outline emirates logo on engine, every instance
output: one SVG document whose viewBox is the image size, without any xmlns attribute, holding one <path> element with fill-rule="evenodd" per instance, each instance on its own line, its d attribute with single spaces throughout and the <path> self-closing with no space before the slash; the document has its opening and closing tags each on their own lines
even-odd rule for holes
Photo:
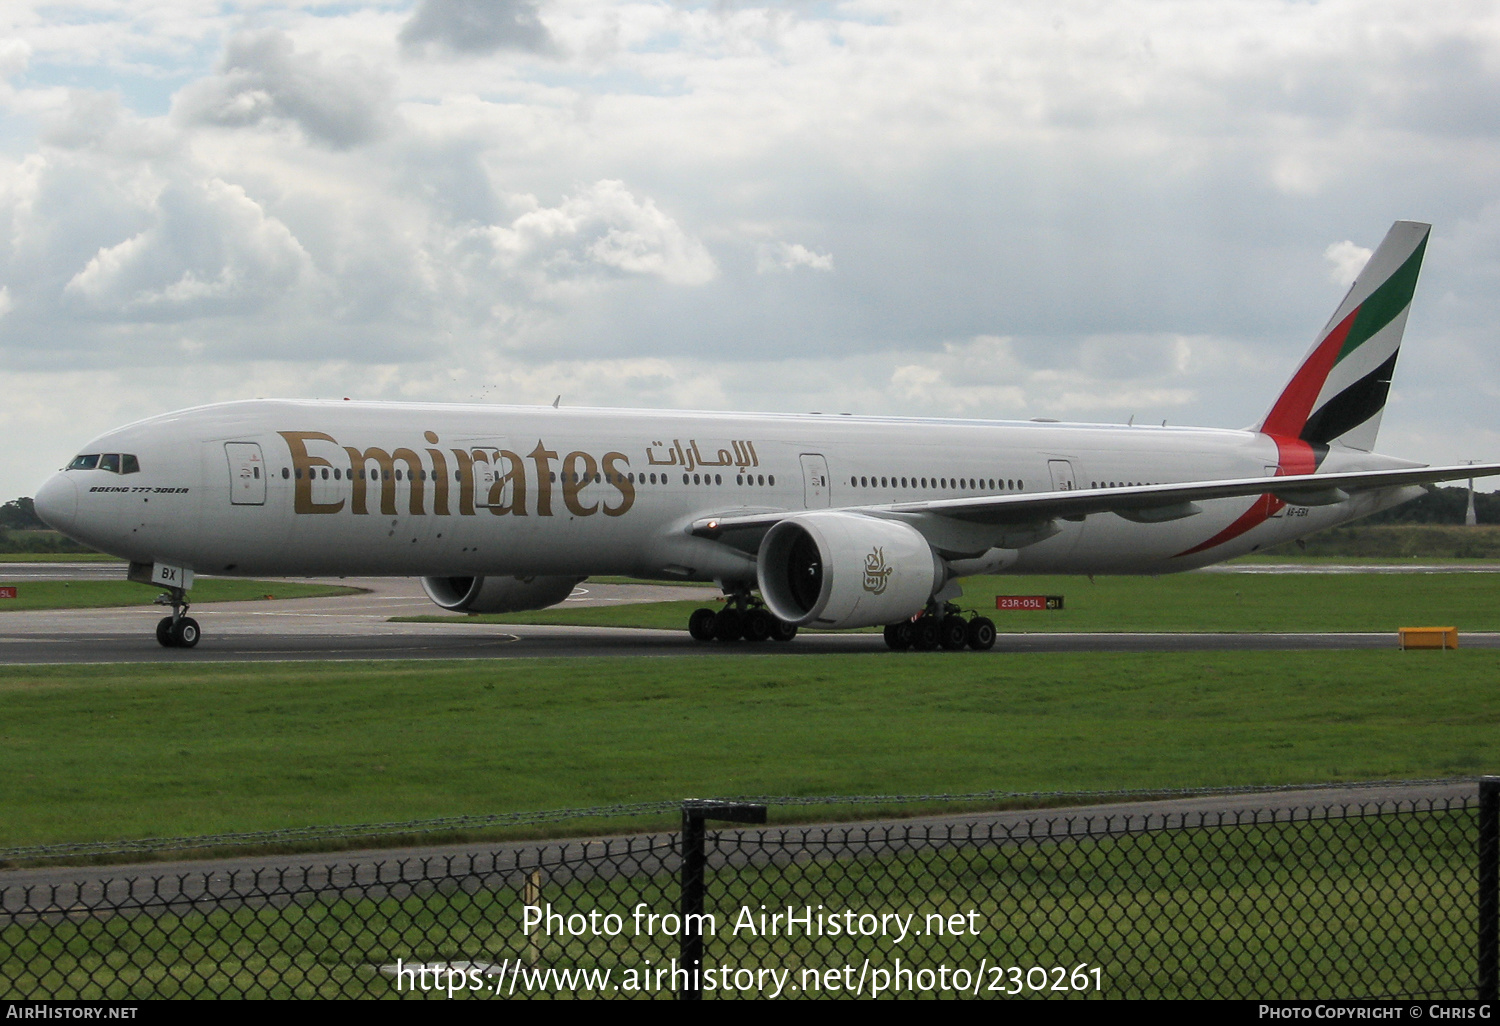
<svg viewBox="0 0 1500 1026">
<path fill-rule="evenodd" d="M 887 587 L 890 576 L 894 570 L 884 559 L 882 547 L 875 547 L 870 554 L 865 557 L 864 590 L 878 596 L 884 593 Z"/>
</svg>

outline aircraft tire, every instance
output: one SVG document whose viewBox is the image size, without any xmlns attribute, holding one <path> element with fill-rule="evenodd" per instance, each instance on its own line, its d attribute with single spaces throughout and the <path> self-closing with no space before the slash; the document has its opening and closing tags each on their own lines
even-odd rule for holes
<svg viewBox="0 0 1500 1026">
<path fill-rule="evenodd" d="M 703 642 L 714 640 L 715 635 L 715 620 L 717 615 L 715 610 L 708 608 L 699 608 L 691 614 L 688 623 L 688 629 L 691 637 L 695 640 Z"/>
<path fill-rule="evenodd" d="M 198 644 L 201 634 L 198 622 L 190 617 L 182 617 L 172 626 L 171 633 L 174 647 L 193 648 Z"/>
<path fill-rule="evenodd" d="M 797 635 L 798 626 L 776 619 L 771 636 L 772 639 L 779 642 L 789 642 Z"/>
<path fill-rule="evenodd" d="M 937 618 L 924 615 L 914 622 L 912 626 L 912 647 L 918 651 L 933 651 L 940 647 L 941 639 L 941 628 Z"/>
<path fill-rule="evenodd" d="M 902 621 L 897 623 L 888 625 L 884 628 L 884 638 L 887 645 L 892 651 L 906 651 L 912 647 L 912 624 L 908 621 Z"/>
<path fill-rule="evenodd" d="M 175 647 L 176 643 L 172 636 L 172 618 L 169 616 L 161 619 L 156 626 L 155 631 L 157 641 L 163 647 Z"/>
<path fill-rule="evenodd" d="M 996 639 L 996 629 L 993 621 L 984 617 L 976 617 L 967 624 L 967 643 L 970 648 L 977 651 L 989 650 L 994 646 Z"/>
<path fill-rule="evenodd" d="M 714 636 L 716 640 L 723 642 L 731 642 L 740 640 L 744 635 L 744 618 L 738 610 L 731 608 L 721 609 L 715 616 L 714 623 Z"/>
<path fill-rule="evenodd" d="M 773 615 L 763 608 L 754 608 L 744 615 L 743 639 L 752 642 L 761 642 L 769 639 L 776 626 L 776 621 Z"/>
<path fill-rule="evenodd" d="M 967 644 L 967 623 L 959 616 L 950 614 L 942 618 L 939 625 L 940 635 L 940 643 L 943 649 L 950 651 L 962 650 Z"/>
</svg>

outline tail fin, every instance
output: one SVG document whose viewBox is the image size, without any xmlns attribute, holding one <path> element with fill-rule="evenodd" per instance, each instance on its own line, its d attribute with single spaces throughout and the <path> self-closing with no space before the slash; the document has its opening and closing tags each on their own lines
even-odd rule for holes
<svg viewBox="0 0 1500 1026">
<path fill-rule="evenodd" d="M 1316 447 L 1335 443 L 1367 452 L 1373 449 L 1431 225 L 1397 220 L 1360 273 L 1339 307 L 1261 424 L 1259 431 L 1285 438 L 1298 438 Z"/>
</svg>

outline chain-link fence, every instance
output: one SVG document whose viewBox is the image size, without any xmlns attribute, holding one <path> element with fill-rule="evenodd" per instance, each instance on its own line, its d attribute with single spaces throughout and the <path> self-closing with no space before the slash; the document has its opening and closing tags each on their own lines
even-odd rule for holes
<svg viewBox="0 0 1500 1026">
<path fill-rule="evenodd" d="M 1494 998 L 1497 841 L 1500 779 L 1486 778 L 1477 797 L 1210 813 L 1048 814 L 962 825 L 720 829 L 714 818 L 754 818 L 747 806 L 684 805 L 684 832 L 602 841 L 517 846 L 481 855 L 59 881 L 0 887 L 0 997 L 126 999 L 189 997 L 794 997 L 897 996 L 1181 998 Z"/>
</svg>

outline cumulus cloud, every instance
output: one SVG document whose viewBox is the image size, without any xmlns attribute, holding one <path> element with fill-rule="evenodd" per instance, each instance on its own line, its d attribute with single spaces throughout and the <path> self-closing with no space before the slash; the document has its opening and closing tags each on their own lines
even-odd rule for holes
<svg viewBox="0 0 1500 1026">
<path fill-rule="evenodd" d="M 761 244 L 757 251 L 757 273 L 762 274 L 793 271 L 799 268 L 821 271 L 831 271 L 835 268 L 832 255 L 815 252 L 800 244 L 782 242 Z"/>
<path fill-rule="evenodd" d="M 90 430 L 185 400 L 282 393 L 457 399 L 493 378 L 510 399 L 806 411 L 1078 418 L 1242 425 L 1260 415 L 1331 308 L 1364 254 L 1345 238 L 1374 239 L 1397 216 L 1436 224 L 1409 345 L 1439 358 L 1404 361 L 1381 438 L 1424 463 L 1483 456 L 1491 437 L 1474 433 L 1500 389 L 1500 359 L 1491 339 L 1500 274 L 1500 134 L 1492 113 L 1500 76 L 1500 8 L 1482 3 L 1412 5 L 1401 0 L 1225 0 L 936 4 L 910 0 L 834 3 L 476 0 L 217 5 L 90 0 L 87 19 L 68 6 L 18 0 L 12 40 L 0 42 L 0 96 L 8 132 L 0 156 L 0 279 L 12 308 L 0 318 L 0 365 L 9 376 L 90 366 L 88 376 L 25 379 L 71 397 L 51 427 L 81 432 L 74 408 L 88 407 Z M 169 360 L 172 387 L 133 391 Z M 110 405 L 128 382 L 132 409 Z"/>
<path fill-rule="evenodd" d="M 248 127 L 268 123 L 295 123 L 311 139 L 335 149 L 348 149 L 375 140 L 385 131 L 389 117 L 389 77 L 352 58 L 328 62 L 315 53 L 298 53 L 291 38 L 281 31 L 269 30 L 238 34 L 229 41 L 218 74 L 192 84 L 179 95 L 179 109 L 188 120 L 225 127 Z"/>
<path fill-rule="evenodd" d="M 307 281 L 312 275 L 311 260 L 285 225 L 270 216 L 239 187 L 215 178 L 203 184 L 175 184 L 165 189 L 157 200 L 157 219 L 149 228 L 113 246 L 102 249 L 68 283 L 64 292 L 82 299 L 97 313 L 160 321 L 251 310 Z"/>
<path fill-rule="evenodd" d="M 1373 251 L 1368 248 L 1359 246 L 1351 241 L 1346 240 L 1329 245 L 1323 255 L 1330 265 L 1329 277 L 1335 283 L 1346 287 L 1352 284 L 1371 256 Z"/>
<path fill-rule="evenodd" d="M 675 285 L 703 285 L 717 275 L 717 265 L 702 243 L 688 234 L 650 199 L 637 199 L 620 180 L 602 180 L 573 194 L 556 207 L 544 207 L 531 195 L 517 197 L 514 202 L 525 210 L 507 226 L 494 226 L 484 231 L 494 247 L 496 263 L 507 271 L 526 276 L 539 286 L 623 276 L 653 277 Z"/>
<path fill-rule="evenodd" d="M 26 41 L 19 38 L 0 39 L 0 79 L 8 79 L 25 71 L 30 61 L 32 50 Z"/>
<path fill-rule="evenodd" d="M 1003 419 L 1041 415 L 1074 419 L 1113 418 L 1124 414 L 1161 419 L 1195 403 L 1196 392 L 1173 367 L 1181 364 L 1177 337 L 1081 339 L 1068 348 L 1075 356 L 1067 361 L 1038 363 L 1028 357 L 1027 346 L 1010 337 L 982 336 L 964 341 L 944 343 L 942 350 L 921 363 L 897 365 L 890 374 L 890 389 L 902 401 L 959 414 Z M 1114 365 L 1103 365 L 1088 357 L 1102 349 L 1135 350 L 1142 367 L 1129 369 Z"/>
<path fill-rule="evenodd" d="M 76 149 L 104 143 L 128 118 L 119 96 L 111 93 L 83 90 L 69 90 L 65 102 L 45 119 L 42 138 L 47 144 L 69 149 Z"/>
<path fill-rule="evenodd" d="M 421 53 L 436 50 L 465 55 L 485 55 L 501 50 L 514 50 L 547 55 L 555 51 L 555 43 L 539 16 L 537 3 L 532 0 L 420 0 L 416 9 L 399 34 L 402 47 L 407 53 Z"/>
</svg>

